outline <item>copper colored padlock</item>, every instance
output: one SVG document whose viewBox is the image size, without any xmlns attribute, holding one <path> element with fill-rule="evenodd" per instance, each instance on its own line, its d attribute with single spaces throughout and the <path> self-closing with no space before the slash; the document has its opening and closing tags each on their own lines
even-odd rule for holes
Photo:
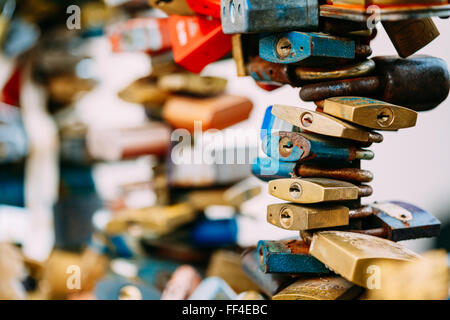
<svg viewBox="0 0 450 320">
<path fill-rule="evenodd" d="M 247 119 L 253 107 L 253 103 L 249 99 L 242 97 L 230 95 L 220 95 L 220 96 L 209 98 L 199 98 L 179 96 L 174 96 L 168 99 L 163 110 L 163 116 L 165 120 L 175 128 L 182 128 L 193 132 L 195 128 L 195 122 L 199 121 L 203 132 L 209 129 L 223 129 Z"/>
</svg>

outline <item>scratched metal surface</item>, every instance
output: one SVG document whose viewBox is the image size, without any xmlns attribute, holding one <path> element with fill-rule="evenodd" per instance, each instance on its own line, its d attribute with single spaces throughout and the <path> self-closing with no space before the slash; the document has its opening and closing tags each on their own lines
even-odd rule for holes
<svg viewBox="0 0 450 320">
<path fill-rule="evenodd" d="M 379 219 L 384 224 L 388 226 L 390 235 L 389 238 L 393 241 L 399 241 L 438 236 L 440 229 L 440 221 L 429 213 L 411 204 L 397 201 L 390 201 L 393 203 L 409 211 L 412 216 L 412 220 L 405 222 L 399 220 L 382 211 L 375 209 L 374 216 Z"/>
<path fill-rule="evenodd" d="M 277 241 L 266 241 L 262 240 L 258 243 L 257 252 L 260 254 L 261 262 L 260 268 L 266 273 L 307 274 L 314 274 L 329 273 L 330 271 L 324 264 L 309 254 L 309 246 L 304 242 L 299 240 Z"/>
<path fill-rule="evenodd" d="M 223 30 L 225 34 L 238 33 L 245 33 L 270 32 L 289 30 L 296 30 L 296 29 L 308 31 L 317 29 L 319 25 L 319 21 L 318 0 L 226 0 L 222 2 L 222 12 L 221 17 Z"/>
<path fill-rule="evenodd" d="M 355 58 L 355 42 L 349 39 L 318 33 L 298 32 L 294 31 L 277 34 L 261 34 L 259 44 L 259 54 L 261 58 L 274 63 L 282 63 L 287 64 L 300 62 L 311 57 L 327 57 L 353 59 Z M 289 54 L 284 57 L 280 56 L 277 51 L 277 42 L 283 38 L 288 39 L 290 43 Z"/>
</svg>

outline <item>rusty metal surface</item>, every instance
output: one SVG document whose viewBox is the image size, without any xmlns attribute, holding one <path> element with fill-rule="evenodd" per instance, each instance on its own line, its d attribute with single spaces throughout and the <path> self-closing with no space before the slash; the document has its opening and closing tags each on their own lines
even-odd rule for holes
<svg viewBox="0 0 450 320">
<path fill-rule="evenodd" d="M 322 273 L 328 273 L 330 272 L 325 265 L 320 262 L 309 254 L 309 246 L 304 241 L 298 240 L 272 241 L 267 241 L 261 240 L 258 244 L 257 251 L 260 257 L 260 266 L 265 273 L 305 274 L 311 273 L 315 274 Z"/>
<path fill-rule="evenodd" d="M 296 174 L 301 177 L 318 177 L 329 178 L 347 181 L 354 182 L 369 182 L 373 180 L 373 175 L 370 171 L 353 168 L 335 168 L 323 167 L 315 165 L 305 164 L 299 164 L 295 169 Z"/>
</svg>

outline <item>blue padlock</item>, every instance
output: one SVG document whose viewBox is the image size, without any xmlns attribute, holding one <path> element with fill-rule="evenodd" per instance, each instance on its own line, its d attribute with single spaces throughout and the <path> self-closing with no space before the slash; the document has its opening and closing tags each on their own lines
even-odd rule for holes
<svg viewBox="0 0 450 320">
<path fill-rule="evenodd" d="M 353 40 L 321 33 L 313 33 L 292 31 L 292 32 L 261 34 L 259 42 L 259 53 L 260 57 L 267 61 L 275 63 L 290 64 L 304 62 L 311 60 L 318 60 L 320 63 L 325 58 L 330 58 L 355 59 L 355 43 Z"/>
<path fill-rule="evenodd" d="M 408 203 L 396 201 L 376 203 L 370 205 L 374 210 L 374 214 L 371 218 L 375 220 L 370 223 L 374 228 L 378 227 L 380 224 L 385 231 L 385 237 L 393 241 L 401 241 L 429 237 L 435 237 L 439 235 L 441 222 L 428 212 L 420 208 Z"/>
<path fill-rule="evenodd" d="M 221 0 L 221 20 L 224 34 L 273 32 L 297 30 L 308 31 L 318 30 L 319 25 L 319 0 Z"/>
<path fill-rule="evenodd" d="M 270 158 L 256 158 L 252 166 L 252 174 L 258 178 L 263 181 L 270 181 L 275 179 L 290 178 L 295 175 L 294 170 L 297 164 L 296 162 L 280 161 L 276 159 Z"/>
<path fill-rule="evenodd" d="M 258 244 L 257 249 L 261 261 L 260 268 L 266 273 L 304 274 L 325 274 L 330 273 L 330 270 L 321 262 L 309 254 L 309 246 L 304 241 L 298 240 L 268 241 L 261 240 Z"/>
<path fill-rule="evenodd" d="M 266 136 L 263 140 L 263 150 L 268 156 L 281 161 L 318 161 L 316 160 L 335 162 L 335 161 L 372 160 L 375 154 L 369 150 L 360 149 L 350 145 L 329 139 L 325 139 L 314 135 L 295 132 L 287 132 L 281 131 L 270 136 Z"/>
</svg>

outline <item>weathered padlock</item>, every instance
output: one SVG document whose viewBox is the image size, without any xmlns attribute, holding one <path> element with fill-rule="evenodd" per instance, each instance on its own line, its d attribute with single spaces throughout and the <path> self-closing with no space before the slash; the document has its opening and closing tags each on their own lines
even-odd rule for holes
<svg viewBox="0 0 450 320">
<path fill-rule="evenodd" d="M 221 16 L 224 32 L 228 34 L 245 33 L 254 33 L 299 30 L 308 31 L 317 29 L 319 25 L 319 9 L 317 0 L 222 0 L 221 5 L 222 9 Z"/>
<path fill-rule="evenodd" d="M 267 241 L 266 241 L 261 239 L 256 247 L 260 257 L 260 268 L 266 273 L 304 274 L 326 274 L 330 272 L 328 268 L 315 258 L 309 255 L 309 246 L 304 242 L 300 240 Z"/>
<path fill-rule="evenodd" d="M 361 288 L 341 277 L 337 276 L 323 276 L 316 278 L 302 278 L 296 281 L 272 297 L 273 300 L 351 300 L 358 296 L 362 292 Z"/>
<path fill-rule="evenodd" d="M 358 97 L 353 97 L 336 97 L 325 99 L 323 106 L 323 112 L 357 125 L 378 130 L 396 130 L 404 128 L 414 127 L 417 120 L 417 112 L 409 109 L 370 98 Z"/>
<path fill-rule="evenodd" d="M 348 280 L 358 285 L 366 288 L 370 286 L 369 280 L 373 273 L 377 271 L 378 262 L 387 261 L 411 261 L 419 258 L 420 256 L 398 243 L 372 236 L 359 234 L 350 232 L 334 231 L 325 231 L 315 233 L 312 240 L 310 248 L 310 253 L 334 271 Z"/>
<path fill-rule="evenodd" d="M 425 111 L 433 109 L 446 99 L 449 93 L 450 87 L 450 78 L 448 69 L 445 61 L 439 58 L 421 55 L 417 55 L 404 60 L 395 56 L 375 57 L 372 59 L 376 65 L 375 76 L 326 82 L 314 84 L 310 84 L 303 86 L 300 92 L 301 99 L 305 101 L 315 101 L 322 100 L 333 97 L 346 96 L 363 96 L 370 97 L 401 106 L 417 111 Z"/>
<path fill-rule="evenodd" d="M 372 192 L 372 187 L 365 185 L 356 186 L 348 182 L 323 178 L 294 178 L 290 179 L 280 179 L 269 181 L 269 192 L 271 195 L 280 199 L 297 203 L 308 204 L 333 201 L 355 200 L 361 197 L 371 196 Z"/>
<path fill-rule="evenodd" d="M 314 164 L 279 161 L 280 160 L 269 158 L 256 158 L 252 166 L 252 172 L 255 176 L 264 181 L 269 181 L 274 179 L 278 179 L 294 177 L 311 178 L 320 177 L 359 183 L 369 182 L 373 180 L 373 174 L 369 171 L 353 167 L 343 166 L 336 166 L 336 164 L 331 165 L 330 163 L 318 165 Z"/>
<path fill-rule="evenodd" d="M 296 126 L 300 127 L 303 131 L 340 138 L 354 140 L 362 142 L 381 142 L 383 138 L 380 134 L 361 129 L 341 120 L 323 113 L 311 111 L 311 110 L 290 106 L 274 105 L 272 109 L 272 114 L 279 118 Z"/>
<path fill-rule="evenodd" d="M 261 58 L 274 63 L 282 63 L 287 64 L 315 61 L 320 65 L 320 61 L 326 60 L 326 58 L 334 58 L 355 59 L 355 42 L 350 39 L 319 33 L 313 33 L 293 31 L 276 34 L 264 34 L 260 35 L 259 46 L 259 54 Z"/>
</svg>

